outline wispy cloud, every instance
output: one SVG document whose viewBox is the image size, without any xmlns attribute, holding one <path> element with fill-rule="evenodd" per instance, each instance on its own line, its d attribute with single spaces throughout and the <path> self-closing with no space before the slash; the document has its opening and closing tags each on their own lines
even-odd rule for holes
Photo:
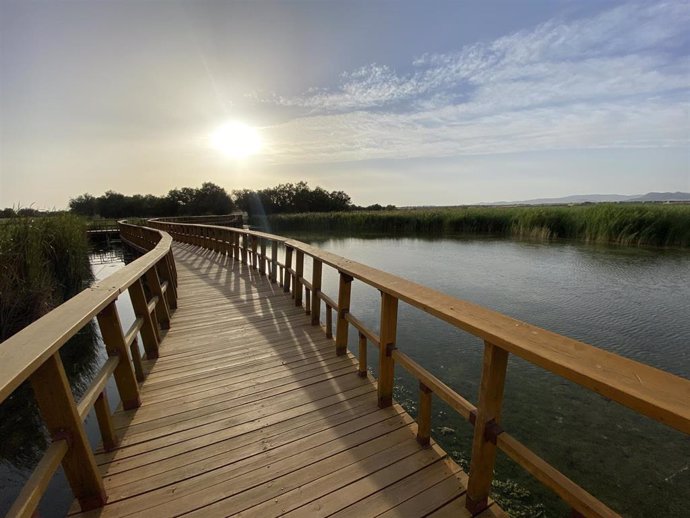
<svg viewBox="0 0 690 518">
<path fill-rule="evenodd" d="M 570 21 L 556 20 L 488 42 L 473 44 L 454 53 L 421 55 L 410 64 L 410 72 L 402 74 L 385 65 L 374 64 L 342 74 L 337 89 L 313 88 L 298 97 L 276 95 L 263 101 L 292 109 L 298 114 L 288 122 L 267 129 L 275 160 L 293 162 L 342 161 L 387 158 L 435 157 L 568 148 L 685 146 L 689 140 L 690 62 L 688 58 L 690 3 L 676 2 L 657 4 L 627 4 L 604 12 L 595 17 Z"/>
</svg>

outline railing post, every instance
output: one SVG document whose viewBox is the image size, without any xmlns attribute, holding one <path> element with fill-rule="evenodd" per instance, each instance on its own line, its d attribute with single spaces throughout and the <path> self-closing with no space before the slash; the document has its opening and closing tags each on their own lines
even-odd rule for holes
<svg viewBox="0 0 690 518">
<path fill-rule="evenodd" d="M 311 325 L 319 325 L 320 321 L 320 299 L 319 295 L 321 291 L 322 279 L 322 262 L 314 257 L 312 265 L 312 273 L 311 316 Z"/>
<path fill-rule="evenodd" d="M 271 255 L 270 280 L 273 284 L 277 281 L 278 259 L 278 242 L 274 240 L 271 243 Z"/>
<path fill-rule="evenodd" d="M 254 270 L 258 270 L 258 258 L 257 254 L 258 246 L 258 240 L 256 236 L 252 235 L 251 236 L 252 259 L 252 266 Z"/>
<path fill-rule="evenodd" d="M 286 246 L 285 256 L 284 277 L 283 287 L 283 291 L 287 293 L 290 291 L 290 274 L 288 270 L 291 268 L 292 256 L 292 251 L 293 251 L 292 247 Z"/>
<path fill-rule="evenodd" d="M 361 332 L 359 332 L 358 353 L 358 375 L 361 377 L 367 377 L 367 339 L 365 335 Z"/>
<path fill-rule="evenodd" d="M 241 251 L 242 259 L 242 263 L 247 264 L 248 264 L 247 260 L 248 250 L 248 239 L 249 235 L 247 233 L 243 233 L 242 236 L 242 246 L 243 244 Z"/>
<path fill-rule="evenodd" d="M 119 356 L 120 360 L 113 374 L 124 410 L 140 407 L 141 403 L 138 385 L 129 356 L 115 301 L 113 301 L 97 315 L 98 324 L 109 356 Z"/>
<path fill-rule="evenodd" d="M 133 308 L 136 316 L 143 318 L 143 324 L 141 330 L 141 334 L 144 348 L 148 359 L 153 359 L 158 358 L 158 348 L 159 342 L 157 329 L 155 327 L 154 321 L 151 315 L 148 311 L 148 306 L 141 279 L 139 279 L 131 285 L 128 289 Z"/>
<path fill-rule="evenodd" d="M 238 261 L 239 261 L 241 256 L 240 251 L 240 234 L 237 232 L 233 232 L 233 237 L 234 259 Z"/>
<path fill-rule="evenodd" d="M 419 384 L 419 399 L 417 423 L 418 425 L 417 441 L 424 446 L 429 445 L 430 441 L 431 425 L 432 397 L 432 393 L 431 389 L 421 382 Z"/>
<path fill-rule="evenodd" d="M 490 343 L 485 341 L 482 373 L 479 391 L 479 402 L 474 427 L 473 443 L 466 502 L 466 508 L 474 515 L 487 506 L 492 479 L 496 453 L 496 436 L 495 429 L 499 426 L 508 356 L 508 352 Z"/>
<path fill-rule="evenodd" d="M 345 317 L 349 310 L 350 304 L 352 277 L 344 273 L 340 272 L 338 299 L 338 307 L 336 327 L 336 353 L 338 356 L 345 355 L 347 351 L 348 339 L 348 334 L 349 324 Z"/>
<path fill-rule="evenodd" d="M 392 353 L 395 348 L 397 328 L 397 319 L 398 299 L 387 293 L 382 292 L 380 319 L 379 373 L 378 380 L 378 405 L 381 409 L 392 405 L 392 399 L 394 376 L 394 361 L 392 357 Z"/>
<path fill-rule="evenodd" d="M 50 357 L 31 375 L 30 380 L 38 406 L 53 441 L 67 440 L 68 448 L 62 461 L 62 465 L 67 479 L 75 496 L 79 501 L 82 512 L 104 506 L 106 498 L 102 480 L 87 438 L 58 351 Z"/>
<path fill-rule="evenodd" d="M 162 260 L 157 263 L 156 267 L 160 267 L 161 271 L 160 274 L 162 277 L 168 284 L 167 290 L 165 294 L 168 306 L 168 308 L 172 310 L 177 308 L 177 292 L 175 280 L 171 270 L 170 259 L 170 255 L 168 253 Z"/>
<path fill-rule="evenodd" d="M 265 276 L 266 274 L 266 240 L 262 238 L 259 238 L 260 246 L 260 275 Z"/>
<path fill-rule="evenodd" d="M 170 329 L 170 312 L 168 306 L 166 297 L 162 290 L 160 279 L 158 275 L 156 266 L 154 264 L 145 274 L 148 285 L 153 295 L 158 297 L 158 302 L 154 310 L 158 321 L 162 329 Z"/>
<path fill-rule="evenodd" d="M 300 250 L 296 250 L 295 267 L 295 277 L 293 290 L 294 292 L 295 306 L 300 307 L 302 306 L 302 302 L 303 286 L 301 280 L 303 276 L 304 257 L 304 253 Z"/>
<path fill-rule="evenodd" d="M 100 431 L 104 450 L 109 451 L 113 450 L 117 445 L 118 440 L 114 428 L 107 398 L 106 388 L 104 388 L 94 403 L 94 407 Z"/>
</svg>

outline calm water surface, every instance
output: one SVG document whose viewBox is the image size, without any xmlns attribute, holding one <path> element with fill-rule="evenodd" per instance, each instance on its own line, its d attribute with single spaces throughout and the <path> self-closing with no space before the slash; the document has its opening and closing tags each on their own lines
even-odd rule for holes
<svg viewBox="0 0 690 518">
<path fill-rule="evenodd" d="M 690 378 L 690 253 L 678 251 L 588 245 L 579 243 L 537 243 L 500 239 L 323 238 L 302 234 L 293 236 L 334 252 L 505 314 L 682 376 Z M 504 428 L 585 488 L 625 516 L 686 516 L 690 501 L 690 438 L 513 356 L 509 364 L 503 415 Z M 398 347 L 476 405 L 483 349 L 480 341 L 401 302 L 398 327 Z M 509 507 L 519 516 L 563 516 L 567 510 L 558 499 L 500 453 L 497 470 L 497 493 L 510 499 Z M 433 422 L 435 438 L 462 464 L 468 461 L 471 448 L 471 426 L 435 398 Z M 351 312 L 376 330 L 378 326 L 379 293 L 354 281 Z M 418 396 L 417 383 L 400 368 L 396 369 L 396 398 L 414 415 Z M 334 299 L 337 294 L 337 276 L 330 271 L 323 288 Z M 350 348 L 356 355 L 356 333 L 350 332 Z M 371 368 L 378 351 L 370 347 L 368 355 Z"/>
<path fill-rule="evenodd" d="M 328 238 L 301 234 L 293 236 L 328 250 L 545 328 L 685 377 L 690 378 L 690 254 L 686 252 L 560 243 L 535 243 L 494 239 Z M 686 516 L 690 500 L 690 438 L 643 417 L 514 357 L 510 360 L 506 385 L 503 422 L 504 428 L 581 485 L 625 516 Z M 399 310 L 398 347 L 475 404 L 482 357 L 481 341 L 402 303 Z M 564 516 L 567 511 L 558 499 L 504 457 L 498 455 L 496 494 L 515 516 Z M 463 466 L 469 458 L 472 428 L 450 409 L 434 399 L 433 436 Z M 4 514 L 31 469 L 31 454 L 4 460 L 0 466 L 2 484 L 0 511 Z M 379 293 L 354 281 L 351 311 L 373 329 L 378 327 Z M 72 500 L 63 475 L 54 479 L 41 507 L 41 516 L 63 516 Z M 397 368 L 395 396 L 414 416 L 416 412 L 417 383 L 403 371 Z M 125 264 L 116 250 L 92 256 L 96 276 L 102 279 Z M 334 299 L 337 295 L 337 275 L 324 267 L 324 290 Z M 105 358 L 102 348 L 96 348 L 82 377 L 88 379 Z M 125 328 L 134 320 L 126 293 L 117 303 Z M 94 415 L 87 420 L 88 434 L 93 445 L 100 441 Z M 108 390 L 112 408 L 118 403 L 114 385 Z M 350 330 L 350 346 L 356 355 L 356 335 Z M 378 352 L 369 348 L 370 368 Z M 305 269 L 309 275 L 310 265 L 307 259 Z"/>
</svg>

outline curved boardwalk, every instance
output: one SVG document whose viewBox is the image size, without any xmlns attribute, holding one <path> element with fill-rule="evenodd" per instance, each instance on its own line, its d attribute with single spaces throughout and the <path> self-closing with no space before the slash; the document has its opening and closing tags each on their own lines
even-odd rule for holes
<svg viewBox="0 0 690 518">
<path fill-rule="evenodd" d="M 416 423 L 399 405 L 378 409 L 375 380 L 357 376 L 357 364 L 352 355 L 336 356 L 334 345 L 280 287 L 246 266 L 205 249 L 175 243 L 179 300 L 171 327 L 161 345 L 159 360 L 144 362 L 150 373 L 141 387 L 142 406 L 136 410 L 115 412 L 113 419 L 121 440 L 116 451 L 96 453 L 108 497 L 107 506 L 81 515 L 75 503 L 72 516 L 121 516 L 147 514 L 150 518 L 191 514 L 202 517 L 239 515 L 246 516 L 469 516 L 464 507 L 466 476 L 434 441 L 428 448 L 416 443 Z M 493 505 L 479 516 L 501 516 L 505 513 Z"/>
</svg>

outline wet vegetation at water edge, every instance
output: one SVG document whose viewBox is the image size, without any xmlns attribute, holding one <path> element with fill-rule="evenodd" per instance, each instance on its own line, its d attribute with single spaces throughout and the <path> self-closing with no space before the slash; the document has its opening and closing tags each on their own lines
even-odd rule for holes
<svg viewBox="0 0 690 518">
<path fill-rule="evenodd" d="M 268 224 L 271 232 L 303 230 L 307 231 L 384 233 L 390 235 L 437 234 L 478 234 L 511 236 L 544 239 L 565 238 L 596 242 L 643 246 L 690 247 L 690 205 L 632 204 L 597 204 L 578 206 L 501 207 L 461 207 L 324 213 L 286 214 L 268 216 Z"/>
</svg>

